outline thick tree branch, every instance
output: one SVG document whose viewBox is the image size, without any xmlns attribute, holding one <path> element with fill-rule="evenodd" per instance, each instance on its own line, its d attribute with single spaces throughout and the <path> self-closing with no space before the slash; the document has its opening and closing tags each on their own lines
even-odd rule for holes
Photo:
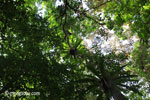
<svg viewBox="0 0 150 100">
<path fill-rule="evenodd" d="M 109 0 L 103 3 L 101 3 L 97 5 L 96 6 L 91 8 L 91 9 L 86 10 L 86 12 L 88 12 L 92 9 L 96 10 L 97 9 L 102 6 L 107 4 L 107 3 L 112 1 L 113 0 Z"/>
<path fill-rule="evenodd" d="M 76 13 L 81 13 L 79 14 L 83 15 L 89 19 L 93 20 L 94 22 L 100 25 L 105 25 L 105 23 L 101 23 L 99 22 L 95 19 L 91 17 L 86 14 L 86 11 L 81 11 L 77 9 L 76 10 L 73 6 L 72 8 L 68 3 L 69 8 L 71 9 Z"/>
<path fill-rule="evenodd" d="M 72 48 L 69 42 L 68 32 L 67 34 L 65 27 L 67 20 L 67 7 L 68 5 L 67 0 L 65 0 L 65 7 L 64 14 L 65 20 L 63 26 L 63 31 L 65 34 L 65 38 L 69 47 Z"/>
</svg>

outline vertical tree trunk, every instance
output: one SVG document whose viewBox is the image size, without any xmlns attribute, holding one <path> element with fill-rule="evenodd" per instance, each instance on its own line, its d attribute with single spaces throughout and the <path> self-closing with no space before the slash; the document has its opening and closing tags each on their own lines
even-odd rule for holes
<svg viewBox="0 0 150 100">
<path fill-rule="evenodd" d="M 121 92 L 117 86 L 113 81 L 111 76 L 108 71 L 107 72 L 104 68 L 102 73 L 103 77 L 107 83 L 108 89 L 110 89 L 111 93 L 112 97 L 113 95 L 114 100 L 127 100 L 127 99 Z"/>
</svg>

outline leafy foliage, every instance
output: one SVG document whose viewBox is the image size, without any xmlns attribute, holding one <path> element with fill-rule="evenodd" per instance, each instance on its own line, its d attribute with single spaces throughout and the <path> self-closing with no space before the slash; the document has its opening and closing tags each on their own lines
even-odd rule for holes
<svg viewBox="0 0 150 100">
<path fill-rule="evenodd" d="M 146 93 L 141 90 L 143 83 L 138 81 L 143 71 L 141 70 L 137 72 L 130 70 L 136 68 L 132 66 L 141 66 L 140 59 L 141 55 L 144 56 L 149 55 L 148 46 L 148 42 L 149 37 L 148 32 L 148 26 L 144 25 L 148 22 L 149 3 L 145 1 L 144 3 L 139 0 L 135 1 L 129 0 L 122 0 L 118 1 L 114 0 L 110 1 L 100 0 L 91 0 L 87 1 L 88 10 L 83 7 L 83 0 L 0 0 L 0 70 L 0 100 L 14 100 L 12 99 L 20 100 L 22 99 L 27 100 L 92 100 L 111 100 L 112 97 L 116 100 L 126 100 L 132 98 L 136 99 L 138 98 L 143 99 L 142 95 L 146 95 Z M 133 50 L 133 60 L 129 59 L 124 52 L 117 54 L 113 52 L 106 54 L 102 53 L 97 46 L 93 46 L 92 50 L 87 49 L 84 43 L 84 38 L 89 34 L 93 33 L 98 30 L 101 30 L 99 34 L 101 37 L 105 37 L 105 31 L 108 28 L 115 31 L 122 38 L 123 27 L 122 26 L 127 23 L 130 24 L 130 27 L 133 34 L 137 34 L 141 40 L 140 45 Z M 11 96 L 10 94 L 6 95 L 6 93 L 17 92 L 40 92 L 40 95 L 21 95 L 23 96 L 15 95 Z M 149 66 L 148 57 L 142 60 L 146 66 Z M 102 12 L 105 7 L 105 16 L 101 16 Z M 147 71 L 150 67 L 143 66 Z M 130 9 L 131 13 L 127 13 Z M 43 11 L 45 13 L 38 14 Z M 144 76 L 147 80 L 149 78 Z M 134 98 L 136 94 L 137 98 Z M 134 9 L 137 11 L 132 11 Z"/>
</svg>

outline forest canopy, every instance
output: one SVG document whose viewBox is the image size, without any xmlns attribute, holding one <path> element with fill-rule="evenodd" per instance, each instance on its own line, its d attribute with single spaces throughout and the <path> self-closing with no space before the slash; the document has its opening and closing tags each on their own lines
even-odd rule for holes
<svg viewBox="0 0 150 100">
<path fill-rule="evenodd" d="M 150 0 L 0 0 L 0 100 L 149 100 L 150 98 L 150 42 Z"/>
</svg>

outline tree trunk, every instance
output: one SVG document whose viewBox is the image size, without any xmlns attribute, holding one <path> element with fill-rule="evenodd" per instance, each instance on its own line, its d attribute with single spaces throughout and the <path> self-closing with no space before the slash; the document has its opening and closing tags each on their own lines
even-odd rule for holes
<svg viewBox="0 0 150 100">
<path fill-rule="evenodd" d="M 104 68 L 102 73 L 103 77 L 107 83 L 107 86 L 110 91 L 112 96 L 113 96 L 114 100 L 127 100 L 127 99 L 121 92 L 117 86 L 113 81 L 111 76 L 108 71 L 107 72 Z"/>
</svg>

